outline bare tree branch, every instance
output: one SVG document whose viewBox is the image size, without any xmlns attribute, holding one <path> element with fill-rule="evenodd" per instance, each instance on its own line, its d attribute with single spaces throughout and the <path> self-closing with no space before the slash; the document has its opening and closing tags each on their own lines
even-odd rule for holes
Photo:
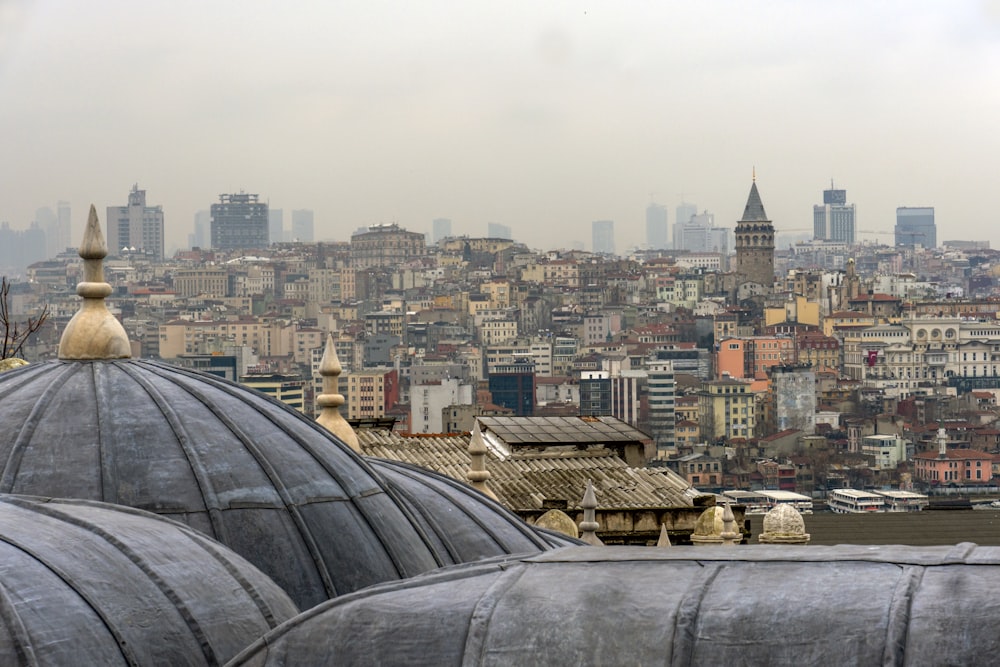
<svg viewBox="0 0 1000 667">
<path fill-rule="evenodd" d="M 36 318 L 29 316 L 22 329 L 21 323 L 12 320 L 9 301 L 10 283 L 4 275 L 0 280 L 0 325 L 4 333 L 2 345 L 0 349 L 0 359 L 4 359 L 21 356 L 24 346 L 30 337 L 43 326 L 48 319 L 49 314 L 48 307 L 44 306 Z"/>
</svg>

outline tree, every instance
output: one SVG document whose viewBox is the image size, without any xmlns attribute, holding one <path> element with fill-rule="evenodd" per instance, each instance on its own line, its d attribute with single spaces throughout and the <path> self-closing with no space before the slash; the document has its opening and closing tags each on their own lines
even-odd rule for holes
<svg viewBox="0 0 1000 667">
<path fill-rule="evenodd" d="M 11 285 L 4 275 L 0 280 L 0 327 L 4 332 L 3 342 L 0 348 L 0 360 L 16 357 L 20 357 L 23 347 L 29 338 L 44 325 L 49 315 L 48 306 L 43 307 L 40 313 L 35 317 L 28 316 L 26 323 L 13 321 L 10 311 L 9 293 Z"/>
</svg>

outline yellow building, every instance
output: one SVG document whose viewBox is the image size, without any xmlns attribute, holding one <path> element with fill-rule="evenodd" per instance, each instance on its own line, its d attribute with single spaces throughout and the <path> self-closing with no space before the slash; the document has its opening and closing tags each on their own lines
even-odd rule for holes
<svg viewBox="0 0 1000 667">
<path fill-rule="evenodd" d="M 748 438 L 753 436 L 756 423 L 755 398 L 749 382 L 723 379 L 704 383 L 702 391 L 698 393 L 699 402 L 698 406 L 700 434 L 705 441 L 713 441 L 723 438 Z"/>
</svg>

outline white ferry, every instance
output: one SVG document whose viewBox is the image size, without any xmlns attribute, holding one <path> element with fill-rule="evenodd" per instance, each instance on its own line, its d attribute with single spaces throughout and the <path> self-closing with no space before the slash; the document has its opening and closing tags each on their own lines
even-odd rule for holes
<svg viewBox="0 0 1000 667">
<path fill-rule="evenodd" d="M 830 491 L 827 502 L 829 509 L 837 514 L 882 512 L 886 511 L 886 497 L 878 494 L 846 488 Z"/>
<path fill-rule="evenodd" d="M 885 511 L 890 512 L 911 512 L 920 511 L 928 506 L 928 496 L 910 491 L 888 490 L 879 490 L 874 492 L 885 497 Z"/>
<path fill-rule="evenodd" d="M 813 510 L 812 500 L 808 496 L 788 491 L 772 490 L 748 491 L 731 490 L 723 492 L 723 496 L 747 507 L 744 513 L 748 515 L 757 514 L 764 514 L 772 508 L 780 504 L 790 504 L 803 514 L 811 514 Z"/>
</svg>

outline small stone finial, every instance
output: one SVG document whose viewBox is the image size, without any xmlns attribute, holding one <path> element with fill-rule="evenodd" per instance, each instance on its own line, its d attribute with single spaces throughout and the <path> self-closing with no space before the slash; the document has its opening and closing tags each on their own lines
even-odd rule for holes
<svg viewBox="0 0 1000 667">
<path fill-rule="evenodd" d="M 659 537 L 656 546 L 659 547 L 671 547 L 672 545 L 670 541 L 668 531 L 665 523 L 661 523 L 661 529 Z"/>
<path fill-rule="evenodd" d="M 758 542 L 762 544 L 808 544 L 810 536 L 805 530 L 804 520 L 800 512 L 790 504 L 778 504 L 764 515 L 762 532 L 758 537 Z"/>
<path fill-rule="evenodd" d="M 579 538 L 579 531 L 577 526 L 571 517 L 561 510 L 557 509 L 550 509 L 537 519 L 534 525 L 538 528 L 542 528 L 554 531 L 568 536 L 574 538 Z"/>
<path fill-rule="evenodd" d="M 739 544 L 742 540 L 742 534 L 737 530 L 735 517 L 731 507 L 731 502 L 727 500 L 724 504 L 722 516 L 723 525 L 723 529 L 720 535 L 725 545 L 733 546 Z"/>
<path fill-rule="evenodd" d="M 725 543 L 722 537 L 722 533 L 726 530 L 723 518 L 723 508 L 717 505 L 706 508 L 696 521 L 695 528 L 691 536 L 691 542 L 695 545 L 721 545 Z"/>
<path fill-rule="evenodd" d="M 603 546 L 603 543 L 596 534 L 600 524 L 596 521 L 596 515 L 597 501 L 592 482 L 593 481 L 588 479 L 586 488 L 581 505 L 584 511 L 583 521 L 579 524 L 580 534 L 580 539 L 592 546 Z"/>
<path fill-rule="evenodd" d="M 336 353 L 332 334 L 328 334 L 325 349 L 319 365 L 319 373 L 322 378 L 322 393 L 316 397 L 316 404 L 321 410 L 316 421 L 354 450 L 360 453 L 360 444 L 356 434 L 339 410 L 346 400 L 338 390 L 339 377 L 342 372 L 342 366 Z"/>
<path fill-rule="evenodd" d="M 488 451 L 482 435 L 478 419 L 474 423 L 470 439 L 468 450 L 470 457 L 470 466 L 466 476 L 471 486 L 496 501 L 497 497 L 486 484 L 492 475 L 486 467 L 486 459 Z"/>
<path fill-rule="evenodd" d="M 127 333 L 117 318 L 108 309 L 104 299 L 112 293 L 112 287 L 104 279 L 103 260 L 107 253 L 107 249 L 95 208 L 92 204 L 79 254 L 83 261 L 83 281 L 77 284 L 77 294 L 84 298 L 81 307 L 64 329 L 59 344 L 59 358 L 66 360 L 93 360 L 131 358 L 131 346 Z"/>
</svg>

